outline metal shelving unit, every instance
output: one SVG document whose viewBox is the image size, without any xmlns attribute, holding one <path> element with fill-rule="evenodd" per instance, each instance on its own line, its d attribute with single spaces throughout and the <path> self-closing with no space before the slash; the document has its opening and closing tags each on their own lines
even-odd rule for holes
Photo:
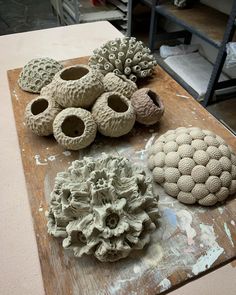
<svg viewBox="0 0 236 295">
<path fill-rule="evenodd" d="M 236 86 L 236 79 L 232 79 L 222 82 L 218 82 L 226 57 L 226 46 L 228 42 L 235 40 L 234 36 L 236 24 L 235 22 L 236 14 L 236 0 L 234 0 L 230 14 L 229 16 L 199 2 L 194 4 L 191 8 L 185 9 L 179 9 L 172 4 L 172 1 L 162 0 L 145 0 L 135 1 L 131 0 L 129 3 L 129 33 L 131 36 L 132 22 L 132 13 L 133 5 L 138 2 L 147 5 L 151 8 L 151 17 L 149 35 L 149 46 L 152 51 L 155 49 L 155 45 L 157 41 L 171 39 L 184 38 L 184 43 L 188 45 L 191 41 L 192 34 L 196 35 L 218 49 L 218 53 L 205 96 L 203 104 L 205 106 L 213 102 L 213 97 L 216 90 Z M 159 16 L 163 16 L 173 22 L 181 26 L 183 30 L 175 32 L 161 34 L 157 34 L 157 28 Z M 179 77 L 158 57 L 158 61 L 161 66 L 195 97 L 196 97 L 196 92 Z"/>
<path fill-rule="evenodd" d="M 98 5 L 96 6 L 92 5 L 91 1 L 85 0 L 50 0 L 55 12 L 58 14 L 62 25 L 69 25 L 79 23 L 95 22 L 97 21 L 106 20 L 111 22 L 121 31 L 126 34 L 127 30 L 128 15 L 128 0 L 107 0 L 105 5 Z"/>
</svg>

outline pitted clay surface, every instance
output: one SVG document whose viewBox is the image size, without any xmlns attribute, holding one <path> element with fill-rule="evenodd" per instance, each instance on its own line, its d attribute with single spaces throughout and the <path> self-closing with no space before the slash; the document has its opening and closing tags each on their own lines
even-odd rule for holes
<svg viewBox="0 0 236 295">
<path fill-rule="evenodd" d="M 21 88 L 26 91 L 35 93 L 39 93 L 42 88 L 50 83 L 57 72 L 61 70 L 63 66 L 55 60 L 54 60 L 50 58 L 36 58 L 38 59 L 33 59 L 26 64 L 23 68 L 19 76 L 18 83 Z"/>
<path fill-rule="evenodd" d="M 62 110 L 61 106 L 57 104 L 53 98 L 49 98 L 41 95 L 30 101 L 26 107 L 25 112 L 25 122 L 27 126 L 31 131 L 37 135 L 42 136 L 47 136 L 53 133 L 53 122 L 58 113 Z"/>
<path fill-rule="evenodd" d="M 55 237 L 63 237 L 63 247 L 67 249 L 72 249 L 76 257 L 80 257 L 85 254 L 88 255 L 94 255 L 99 261 L 115 261 L 128 256 L 130 252 L 136 249 L 142 249 L 145 245 L 149 243 L 151 234 L 157 228 L 158 210 L 158 197 L 154 195 L 152 188 L 152 182 L 150 178 L 146 176 L 145 172 L 138 167 L 134 166 L 125 158 L 103 154 L 98 160 L 85 157 L 81 160 L 74 161 L 68 171 L 58 173 L 55 179 L 55 185 L 52 192 L 48 217 L 48 232 Z"/>
<path fill-rule="evenodd" d="M 205 206 L 210 206 L 223 201 L 230 195 L 236 193 L 236 156 L 232 150 L 225 142 L 222 138 L 210 131 L 201 129 L 196 127 L 190 128 L 181 127 L 174 130 L 170 130 L 156 140 L 149 150 L 148 166 L 152 171 L 154 180 L 158 183 L 163 186 L 166 193 L 176 198 L 181 202 L 188 204 L 198 203 Z"/>
<path fill-rule="evenodd" d="M 135 82 L 139 78 L 144 78 L 152 75 L 156 62 L 153 55 L 149 54 L 151 53 L 150 49 L 145 46 L 141 41 L 136 41 L 135 37 L 124 37 L 109 41 L 99 48 L 94 50 L 93 54 L 89 60 L 89 65 L 93 68 L 97 69 L 105 75 L 110 72 L 120 75 L 124 75 L 131 80 Z"/>
<path fill-rule="evenodd" d="M 103 76 L 100 72 L 93 69 L 86 65 L 79 64 L 79 65 L 72 66 L 65 68 L 56 74 L 51 84 L 44 90 L 45 94 L 52 96 L 59 104 L 65 108 L 70 107 L 78 107 L 87 108 L 91 106 L 95 101 L 104 91 L 103 81 Z M 50 95 L 50 91 L 53 93 Z"/>
<path fill-rule="evenodd" d="M 53 123 L 53 133 L 55 138 L 60 145 L 67 149 L 74 150 L 78 150 L 86 147 L 91 144 L 94 140 L 96 136 L 97 130 L 97 126 L 90 112 L 84 109 L 80 108 L 67 108 L 60 112 L 56 117 Z"/>
<path fill-rule="evenodd" d="M 134 125 L 136 116 L 134 109 L 131 104 L 131 103 L 127 98 L 120 94 L 115 92 L 108 92 L 101 95 L 96 101 L 92 109 L 92 114 L 98 126 L 98 129 L 100 133 L 106 136 L 113 137 L 118 137 L 126 134 L 131 131 Z"/>
<path fill-rule="evenodd" d="M 133 93 L 133 94 L 131 98 L 131 102 L 136 112 L 136 119 L 139 123 L 147 125 L 152 125 L 160 121 L 164 113 L 164 105 L 163 103 L 157 94 L 150 89 L 148 88 L 142 88 Z"/>
<path fill-rule="evenodd" d="M 105 91 L 108 92 L 117 92 L 122 95 L 123 95 L 128 98 L 131 98 L 132 94 L 137 90 L 137 87 L 135 83 L 127 78 L 123 75 L 117 75 L 113 73 L 109 73 L 107 74 L 106 74 L 103 80 L 104 88 Z"/>
</svg>

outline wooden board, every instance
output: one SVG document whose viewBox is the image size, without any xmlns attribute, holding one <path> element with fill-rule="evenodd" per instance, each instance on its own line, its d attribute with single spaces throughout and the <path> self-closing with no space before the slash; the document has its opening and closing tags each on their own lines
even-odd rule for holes
<svg viewBox="0 0 236 295">
<path fill-rule="evenodd" d="M 203 108 L 180 86 L 167 74 L 160 67 L 156 67 L 155 73 L 152 79 L 142 84 L 151 88 L 159 93 L 164 102 L 166 110 L 161 123 L 149 128 L 137 124 L 129 135 L 116 139 L 112 139 L 98 136 L 95 142 L 88 148 L 79 152 L 69 152 L 57 145 L 53 137 L 46 138 L 33 135 L 24 125 L 24 110 L 26 105 L 35 95 L 22 91 L 17 84 L 17 79 L 21 69 L 9 70 L 8 75 L 11 95 L 28 193 L 34 225 L 45 290 L 46 294 L 119 295 L 131 294 L 150 295 L 157 294 L 184 283 L 207 271 L 219 266 L 233 259 L 236 255 L 236 199 L 232 198 L 224 205 L 207 209 L 197 206 L 188 206 L 178 203 L 177 200 L 166 195 L 160 187 L 156 185 L 160 198 L 159 204 L 161 217 L 159 229 L 153 234 L 151 244 L 142 251 L 136 252 L 126 259 L 113 263 L 102 263 L 91 257 L 76 259 L 62 248 L 61 241 L 52 237 L 47 234 L 46 220 L 45 213 L 48 208 L 49 193 L 52 189 L 54 178 L 57 172 L 65 170 L 73 160 L 80 158 L 86 155 L 97 157 L 103 152 L 124 156 L 146 168 L 146 150 L 156 137 L 170 129 L 174 129 L 181 126 L 197 126 L 214 131 L 221 136 L 236 150 L 236 141 L 234 136 Z M 67 66 L 78 63 L 87 63 L 87 57 L 63 62 Z"/>
</svg>

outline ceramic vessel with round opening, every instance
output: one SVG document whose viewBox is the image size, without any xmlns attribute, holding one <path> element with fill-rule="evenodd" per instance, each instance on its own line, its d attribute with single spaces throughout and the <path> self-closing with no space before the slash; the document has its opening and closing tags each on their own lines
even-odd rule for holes
<svg viewBox="0 0 236 295">
<path fill-rule="evenodd" d="M 148 88 L 142 88 L 133 93 L 131 100 L 132 105 L 134 108 L 136 112 L 136 118 L 137 122 L 138 122 L 145 125 L 152 125 L 160 121 L 161 117 L 163 116 L 164 110 L 164 104 L 156 93 Z"/>
<path fill-rule="evenodd" d="M 27 126 L 27 127 L 31 129 L 34 134 L 41 136 L 47 136 L 53 133 L 53 122 L 57 114 L 62 110 L 61 106 L 56 103 L 55 100 L 44 96 L 38 96 L 38 97 L 29 102 L 25 110 L 25 122 Z"/>
<path fill-rule="evenodd" d="M 120 94 L 116 92 L 108 92 L 101 95 L 97 100 L 94 105 L 92 109 L 92 114 L 98 126 L 98 129 L 100 133 L 106 136 L 113 137 L 118 137 L 126 134 L 131 131 L 135 122 L 135 113 L 134 109 L 131 104 L 131 103 L 127 98 Z"/>
<path fill-rule="evenodd" d="M 81 108 L 67 108 L 60 112 L 56 117 L 53 123 L 53 130 L 54 136 L 58 143 L 67 149 L 74 150 L 78 150 L 86 147 L 92 143 L 95 139 L 97 130 L 97 126 L 90 112 Z"/>
<path fill-rule="evenodd" d="M 70 107 L 78 107 L 87 108 L 91 106 L 97 98 L 99 96 L 103 93 L 104 89 L 103 82 L 102 83 L 103 76 L 101 73 L 91 68 L 86 65 L 79 64 L 79 65 L 72 66 L 65 68 L 56 74 L 50 86 L 53 93 L 53 96 L 58 103 L 65 108 Z"/>
</svg>

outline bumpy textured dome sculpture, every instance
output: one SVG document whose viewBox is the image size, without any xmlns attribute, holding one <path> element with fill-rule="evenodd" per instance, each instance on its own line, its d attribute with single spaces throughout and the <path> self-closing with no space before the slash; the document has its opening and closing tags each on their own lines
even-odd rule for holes
<svg viewBox="0 0 236 295">
<path fill-rule="evenodd" d="M 91 144 L 94 140 L 96 136 L 97 130 L 97 126 L 90 112 L 84 109 L 80 108 L 67 108 L 60 112 L 56 117 L 53 123 L 53 130 L 54 136 L 58 143 L 65 148 L 72 150 L 78 150 L 86 147 Z"/>
<path fill-rule="evenodd" d="M 114 72 L 115 74 L 128 76 L 127 77 L 131 80 L 135 82 L 138 78 L 144 78 L 151 75 L 156 64 L 154 57 L 150 53 L 150 49 L 145 46 L 141 41 L 137 41 L 134 37 L 125 37 L 109 41 L 99 48 L 94 50 L 94 54 L 90 57 L 89 61 L 89 65 L 94 68 L 99 70 L 105 75 L 110 72 Z"/>
<path fill-rule="evenodd" d="M 142 88 L 133 93 L 133 94 L 131 98 L 131 103 L 134 108 L 136 112 L 136 121 L 142 124 L 149 125 L 155 124 L 156 123 L 160 120 L 163 115 L 164 111 L 164 106 L 161 100 L 157 94 L 155 92 L 148 88 Z"/>
<path fill-rule="evenodd" d="M 127 78 L 123 75 L 117 75 L 113 73 L 107 73 L 103 79 L 104 89 L 106 92 L 110 92 L 112 91 L 120 93 L 122 95 L 123 95 L 128 98 L 131 98 L 132 94 L 137 90 L 137 87 L 135 83 Z"/>
<path fill-rule="evenodd" d="M 160 136 L 150 148 L 149 153 L 148 165 L 152 172 L 154 180 L 163 186 L 165 191 L 170 195 L 177 198 L 180 202 L 188 204 L 198 203 L 206 206 L 210 206 L 223 201 L 230 195 L 236 193 L 236 156 L 231 149 L 222 138 L 207 130 L 202 130 L 199 128 L 190 128 L 180 127 L 175 130 L 171 130 Z"/>
<path fill-rule="evenodd" d="M 55 60 L 54 60 L 50 58 L 36 58 L 38 59 L 33 59 L 26 64 L 23 68 L 20 74 L 18 81 L 19 86 L 24 90 L 30 92 L 36 93 L 40 93 L 40 90 L 45 86 L 50 83 L 57 72 L 61 70 L 63 66 Z"/>
<path fill-rule="evenodd" d="M 54 99 L 43 96 L 39 96 L 34 99 L 30 101 L 26 107 L 25 112 L 25 122 L 28 128 L 30 128 L 33 133 L 40 136 L 47 136 L 53 133 L 53 122 L 58 113 L 62 110 L 61 106 L 60 106 L 56 103 Z"/>
<path fill-rule="evenodd" d="M 137 167 L 132 165 L 126 158 L 103 155 L 100 159 L 96 160 L 85 157 L 81 160 L 74 161 L 67 172 L 58 173 L 55 180 L 55 185 L 51 195 L 50 207 L 48 217 L 48 232 L 55 237 L 63 237 L 63 248 L 68 248 L 73 250 L 76 257 L 80 257 L 84 254 L 93 255 L 101 261 L 115 261 L 128 256 L 131 251 L 135 249 L 142 249 L 150 240 L 151 233 L 156 229 L 158 214 L 158 197 L 154 196 L 152 189 L 152 183 L 150 178 L 146 176 L 144 171 Z"/>
<path fill-rule="evenodd" d="M 98 126 L 98 131 L 102 134 L 106 136 L 113 137 L 119 137 L 124 135 L 130 132 L 134 125 L 136 115 L 131 103 L 127 98 L 120 94 L 115 92 L 108 92 L 101 95 L 97 100 L 94 105 L 92 109 L 92 114 Z"/>
<path fill-rule="evenodd" d="M 91 106 L 97 98 L 104 92 L 104 88 L 102 80 L 103 76 L 100 72 L 90 68 L 86 65 L 79 64 L 79 65 L 72 66 L 65 68 L 56 74 L 51 84 L 41 91 L 46 94 L 53 97 L 59 104 L 65 108 L 70 107 L 78 107 L 87 108 Z M 50 91 L 53 93 L 50 95 Z"/>
</svg>

